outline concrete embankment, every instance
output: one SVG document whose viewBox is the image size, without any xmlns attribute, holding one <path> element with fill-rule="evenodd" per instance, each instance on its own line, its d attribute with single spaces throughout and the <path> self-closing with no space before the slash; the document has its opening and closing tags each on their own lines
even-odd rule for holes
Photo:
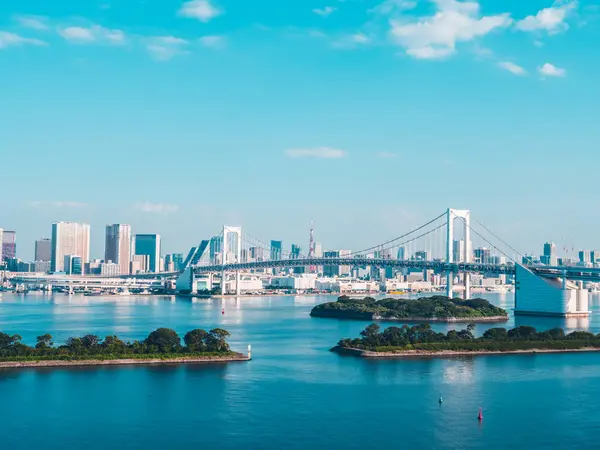
<svg viewBox="0 0 600 450">
<path fill-rule="evenodd" d="M 488 351 L 484 350 L 478 351 L 453 351 L 449 350 L 437 351 L 413 350 L 409 350 L 394 352 L 378 352 L 360 349 L 335 346 L 330 350 L 340 354 L 375 359 L 393 359 L 416 358 L 448 358 L 464 356 L 482 356 L 526 354 L 538 354 L 595 352 L 600 352 L 600 348 L 590 347 L 575 349 L 531 349 L 503 351 Z"/>
<path fill-rule="evenodd" d="M 238 354 L 220 357 L 216 356 L 212 357 L 184 358 L 186 357 L 163 359 L 158 358 L 138 359 L 88 360 L 51 360 L 29 361 L 8 361 L 0 362 L 0 368 L 22 368 L 69 367 L 92 366 L 109 366 L 132 365 L 163 365 L 186 364 L 211 364 L 250 361 L 251 357 L 243 354 Z"/>
</svg>

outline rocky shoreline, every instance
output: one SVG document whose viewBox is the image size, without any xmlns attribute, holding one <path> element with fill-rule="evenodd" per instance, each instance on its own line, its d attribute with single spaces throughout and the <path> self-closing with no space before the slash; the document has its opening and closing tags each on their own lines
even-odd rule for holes
<svg viewBox="0 0 600 450">
<path fill-rule="evenodd" d="M 69 367 L 92 366 L 110 366 L 133 365 L 162 365 L 185 364 L 208 364 L 251 361 L 251 357 L 240 353 L 232 355 L 205 357 L 192 357 L 168 358 L 164 359 L 158 358 L 151 358 L 137 359 L 133 358 L 127 359 L 95 360 L 49 360 L 27 361 L 0 361 L 0 368 L 24 368 Z"/>
<path fill-rule="evenodd" d="M 378 352 L 354 348 L 349 348 L 334 346 L 331 351 L 341 354 L 374 359 L 393 359 L 416 358 L 448 358 L 464 356 L 480 356 L 501 355 L 559 353 L 600 352 L 600 348 L 588 347 L 577 349 L 528 349 L 520 350 L 498 351 L 476 350 L 478 351 L 458 351 L 446 350 L 438 351 L 410 350 L 395 352 Z"/>
</svg>

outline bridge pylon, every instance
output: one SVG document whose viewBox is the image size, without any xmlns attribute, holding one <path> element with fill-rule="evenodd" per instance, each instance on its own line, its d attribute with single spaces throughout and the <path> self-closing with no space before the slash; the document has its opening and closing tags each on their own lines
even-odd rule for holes
<svg viewBox="0 0 600 450">
<path fill-rule="evenodd" d="M 449 208 L 447 211 L 447 231 L 446 254 L 446 261 L 449 263 L 472 263 L 471 235 L 470 220 L 470 211 L 453 209 Z M 455 229 L 454 225 L 455 219 L 461 219 L 461 223 L 463 227 L 464 245 L 460 247 L 458 253 L 459 261 L 454 261 L 454 233 Z M 451 270 L 446 273 L 447 279 L 446 289 L 448 298 L 453 298 L 453 282 L 454 274 Z M 471 290 L 470 281 L 470 273 L 466 272 L 463 273 L 464 287 L 464 300 L 469 299 Z"/>
</svg>

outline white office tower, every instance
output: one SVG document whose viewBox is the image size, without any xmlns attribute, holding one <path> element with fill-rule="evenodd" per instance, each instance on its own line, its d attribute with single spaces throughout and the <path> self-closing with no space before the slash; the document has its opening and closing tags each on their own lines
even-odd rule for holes
<svg viewBox="0 0 600 450">
<path fill-rule="evenodd" d="M 51 272 L 63 272 L 65 268 L 64 265 L 64 257 L 68 255 L 76 255 L 80 256 L 83 264 L 89 263 L 90 245 L 90 225 L 72 222 L 57 222 L 52 224 L 52 241 Z"/>
</svg>

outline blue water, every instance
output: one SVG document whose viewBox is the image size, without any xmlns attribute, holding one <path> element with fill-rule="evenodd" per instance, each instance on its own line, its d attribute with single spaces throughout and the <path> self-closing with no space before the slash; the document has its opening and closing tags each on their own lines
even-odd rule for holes
<svg viewBox="0 0 600 450">
<path fill-rule="evenodd" d="M 326 297 L 282 297 L 192 301 L 184 298 L 152 297 L 17 296 L 5 293 L 0 300 L 0 331 L 22 335 L 26 343 L 34 343 L 37 335 L 50 332 L 57 341 L 91 332 L 103 335 L 115 333 L 126 339 L 142 339 L 150 331 L 161 326 L 172 327 L 182 334 L 193 328 L 225 327 L 232 333 L 231 345 L 242 352 L 252 343 L 253 361 L 225 365 L 55 369 L 0 370 L 0 399 L 4 408 L 0 424 L 0 448 L 21 449 L 213 449 L 360 449 L 383 448 L 431 449 L 526 449 L 539 448 L 572 449 L 597 447 L 600 424 L 600 354 L 583 354 L 496 356 L 469 358 L 371 361 L 337 355 L 326 351 L 342 337 L 355 337 L 368 323 L 309 318 L 310 309 Z M 518 319 L 517 324 L 530 324 L 542 329 L 556 326 L 600 332 L 600 319 L 598 313 L 589 320 Z M 485 296 L 495 303 L 509 309 L 514 299 L 509 295 Z M 476 416 L 480 405 L 485 415 L 481 425 Z M 600 313 L 596 298 L 592 308 Z M 437 404 L 441 393 L 445 403 Z"/>
</svg>

